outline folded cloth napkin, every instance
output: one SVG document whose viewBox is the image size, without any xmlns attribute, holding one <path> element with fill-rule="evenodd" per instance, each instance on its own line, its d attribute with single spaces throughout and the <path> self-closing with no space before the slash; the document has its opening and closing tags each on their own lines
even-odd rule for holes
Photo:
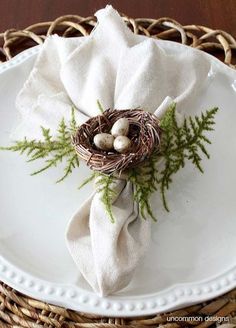
<svg viewBox="0 0 236 328">
<path fill-rule="evenodd" d="M 204 56 L 189 50 L 171 56 L 161 47 L 162 42 L 134 34 L 128 29 L 120 16 L 110 5 L 96 13 L 98 24 L 89 37 L 66 39 L 55 36 L 49 37 L 45 42 L 29 77 L 17 98 L 16 104 L 21 114 L 21 124 L 12 132 L 12 138 L 19 139 L 24 137 L 41 138 L 41 126 L 49 127 L 55 135 L 58 124 L 62 117 L 69 121 L 72 104 L 76 109 L 76 118 L 81 124 L 90 117 L 100 113 L 96 103 L 98 99 L 105 108 L 130 109 L 139 107 L 154 113 L 160 118 L 172 100 L 176 102 L 180 118 L 181 113 L 185 113 L 198 94 L 206 78 L 210 68 L 208 62 Z M 133 200 L 133 187 L 131 183 L 118 178 L 113 184 L 116 194 L 113 201 L 112 209 L 115 220 L 114 225 L 108 220 L 99 192 L 95 190 L 70 221 L 66 234 L 67 245 L 70 253 L 81 273 L 95 291 L 101 295 L 107 295 L 115 292 L 125 287 L 129 283 L 140 260 L 148 248 L 150 237 L 150 221 L 142 220 L 139 215 L 138 206 Z"/>
<path fill-rule="evenodd" d="M 70 252 L 80 271 L 89 283 L 98 294 L 102 296 L 113 293 L 126 286 L 130 281 L 134 271 L 140 259 L 144 254 L 149 243 L 150 237 L 150 220 L 144 220 L 138 217 L 138 205 L 134 204 L 132 196 L 133 191 L 133 187 L 131 183 L 121 179 L 117 179 L 113 184 L 113 188 L 116 193 L 113 203 L 112 210 L 116 221 L 113 225 L 104 211 L 104 206 L 100 199 L 100 195 L 97 191 L 86 201 L 70 222 L 67 233 L 67 242 Z"/>
</svg>

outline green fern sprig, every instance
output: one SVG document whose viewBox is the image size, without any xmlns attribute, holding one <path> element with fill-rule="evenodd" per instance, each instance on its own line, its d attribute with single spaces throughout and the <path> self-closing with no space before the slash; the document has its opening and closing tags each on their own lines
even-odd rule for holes
<svg viewBox="0 0 236 328">
<path fill-rule="evenodd" d="M 139 205 L 141 215 L 145 220 L 148 216 L 155 220 L 150 204 L 150 198 L 153 192 L 160 190 L 164 208 L 169 211 L 166 198 L 166 192 L 172 183 L 173 175 L 185 166 L 187 160 L 191 161 L 198 170 L 203 173 L 203 169 L 201 165 L 202 156 L 210 157 L 205 145 L 211 143 L 205 133 L 213 130 L 214 118 L 218 108 L 214 108 L 203 113 L 199 116 L 185 118 L 182 125 L 178 124 L 176 116 L 176 104 L 172 104 L 169 108 L 160 122 L 160 126 L 162 130 L 161 143 L 159 152 L 154 154 L 139 167 L 132 169 L 129 175 L 129 179 L 134 185 L 134 199 Z"/>
<path fill-rule="evenodd" d="M 21 141 L 16 141 L 12 146 L 8 147 L 1 147 L 0 150 L 7 150 L 11 151 L 18 152 L 22 155 L 25 154 L 28 158 L 28 162 L 32 162 L 40 159 L 44 159 L 45 163 L 43 167 L 38 170 L 33 172 L 31 175 L 36 175 L 41 173 L 52 167 L 56 167 L 65 160 L 64 175 L 56 182 L 60 182 L 70 175 L 75 168 L 79 167 L 79 159 L 77 155 L 71 142 L 71 136 L 75 133 L 77 129 L 77 125 L 75 117 L 75 111 L 72 107 L 71 115 L 71 119 L 69 125 L 67 126 L 64 119 L 61 120 L 58 127 L 58 132 L 54 140 L 52 136 L 50 130 L 43 127 L 41 127 L 43 139 L 42 141 L 30 140 L 25 138 Z"/>
<path fill-rule="evenodd" d="M 203 113 L 199 116 L 185 118 L 182 125 L 178 124 L 176 116 L 176 105 L 172 104 L 165 114 L 160 123 L 161 130 L 162 130 L 160 150 L 152 154 L 149 159 L 144 162 L 138 167 L 134 168 L 128 172 L 128 180 L 132 182 L 134 187 L 134 199 L 138 204 L 141 216 L 145 219 L 149 217 L 156 221 L 150 205 L 150 197 L 155 191 L 160 190 L 164 207 L 169 212 L 166 197 L 166 192 L 169 188 L 174 174 L 184 167 L 187 161 L 191 161 L 198 170 L 203 173 L 203 169 L 201 164 L 202 156 L 209 158 L 209 154 L 205 146 L 211 143 L 206 134 L 213 130 L 215 114 L 219 108 L 214 108 Z M 63 176 L 56 182 L 61 182 L 72 173 L 75 168 L 79 167 L 79 159 L 71 142 L 71 138 L 75 133 L 77 129 L 77 124 L 75 118 L 75 111 L 72 109 L 71 121 L 67 127 L 63 118 L 60 122 L 55 140 L 52 136 L 50 130 L 42 127 L 43 141 L 29 140 L 25 138 L 21 141 L 16 141 L 11 147 L 1 147 L 2 150 L 8 150 L 25 154 L 28 158 L 28 162 L 44 159 L 46 164 L 40 169 L 32 173 L 32 175 L 38 174 L 52 167 L 57 167 L 64 159 L 66 163 Z M 114 176 L 93 172 L 90 177 L 83 182 L 80 188 L 96 178 L 96 187 L 107 214 L 112 223 L 115 221 L 112 211 L 113 200 L 116 195 L 112 185 L 116 178 Z M 101 105 L 98 101 L 98 106 L 101 112 L 104 112 Z M 162 161 L 162 165 L 158 164 Z"/>
<path fill-rule="evenodd" d="M 89 183 L 93 181 L 96 177 L 98 174 L 97 172 L 92 172 L 89 177 L 84 180 L 80 185 L 78 188 L 79 191 L 81 189 Z"/>
<path fill-rule="evenodd" d="M 207 111 L 199 116 L 185 118 L 183 125 L 178 125 L 176 117 L 176 105 L 172 104 L 161 122 L 162 134 L 160 154 L 159 154 L 164 160 L 164 168 L 160 173 L 159 182 L 164 206 L 167 211 L 169 211 L 166 199 L 166 190 L 168 190 L 171 183 L 173 175 L 186 165 L 186 160 L 190 160 L 199 171 L 203 174 L 203 169 L 201 163 L 203 155 L 210 159 L 208 151 L 207 153 L 206 145 L 211 143 L 205 133 L 213 130 L 214 118 L 218 110 L 216 107 Z"/>
<path fill-rule="evenodd" d="M 149 217 L 156 221 L 156 218 L 152 211 L 150 203 L 150 198 L 153 192 L 157 190 L 157 186 L 158 182 L 157 178 L 158 176 L 158 171 L 156 163 L 157 156 L 153 154 L 147 161 L 143 162 L 141 166 L 134 168 L 130 170 L 128 179 L 132 182 L 134 186 L 134 190 L 133 197 L 138 204 L 140 213 L 143 219 L 147 219 Z"/>
<path fill-rule="evenodd" d="M 92 174 L 86 179 L 85 179 L 79 187 L 79 189 L 83 188 L 86 185 L 94 180 L 95 180 L 95 184 L 97 193 L 99 193 L 101 202 L 103 203 L 105 211 L 111 222 L 114 224 L 115 220 L 112 209 L 112 205 L 114 201 L 114 199 L 117 195 L 116 191 L 113 189 L 114 185 L 112 187 L 112 184 L 118 179 L 111 175 L 108 175 L 97 172 L 92 172 Z"/>
<path fill-rule="evenodd" d="M 114 199 L 115 198 L 117 194 L 115 190 L 114 190 L 112 186 L 116 178 L 115 177 L 111 175 L 106 175 L 101 173 L 97 175 L 97 178 L 95 183 L 97 191 L 100 195 L 100 199 L 102 202 L 104 206 L 104 208 L 111 222 L 114 223 L 115 221 L 114 214 L 113 216 L 112 206 Z"/>
</svg>

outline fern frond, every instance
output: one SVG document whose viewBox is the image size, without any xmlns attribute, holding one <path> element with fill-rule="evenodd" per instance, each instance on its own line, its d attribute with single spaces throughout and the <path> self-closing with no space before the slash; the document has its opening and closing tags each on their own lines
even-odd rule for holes
<svg viewBox="0 0 236 328">
<path fill-rule="evenodd" d="M 39 169 L 33 172 L 31 175 L 36 175 L 41 173 L 53 167 L 57 167 L 61 163 L 65 161 L 64 175 L 56 182 L 61 182 L 72 173 L 75 168 L 79 167 L 79 159 L 72 145 L 71 141 L 72 135 L 76 132 L 77 128 L 77 124 L 75 118 L 75 111 L 73 107 L 71 113 L 71 119 L 68 127 L 66 124 L 64 118 L 59 123 L 56 137 L 54 139 L 50 130 L 43 127 L 41 127 L 42 135 L 43 138 L 42 141 L 30 140 L 26 138 L 20 141 L 16 141 L 12 146 L 8 147 L 1 147 L 0 149 L 18 152 L 22 155 L 25 154 L 28 158 L 27 162 L 32 162 L 38 160 L 45 160 L 45 165 Z"/>
<path fill-rule="evenodd" d="M 162 130 L 160 151 L 156 154 L 154 154 L 139 167 L 131 169 L 129 179 L 134 185 L 134 199 L 139 205 L 140 214 L 145 220 L 148 216 L 155 220 L 150 204 L 150 197 L 153 192 L 160 190 L 163 205 L 167 212 L 169 210 L 166 197 L 166 192 L 169 188 L 172 182 L 173 177 L 179 170 L 185 166 L 187 160 L 191 161 L 200 172 L 204 172 L 201 163 L 202 159 L 202 155 L 208 158 L 210 157 L 205 145 L 211 143 L 205 133 L 213 130 L 214 118 L 218 108 L 214 108 L 203 113 L 199 116 L 185 118 L 182 125 L 178 124 L 176 116 L 176 105 L 172 104 L 169 108 L 160 122 L 160 126 Z M 158 160 L 162 158 L 162 166 L 160 167 Z"/>
<path fill-rule="evenodd" d="M 142 163 L 142 166 L 134 168 L 130 171 L 128 179 L 133 183 L 134 187 L 134 191 L 133 196 L 139 207 L 140 214 L 143 219 L 147 219 L 149 217 L 156 221 L 156 218 L 153 213 L 151 207 L 150 202 L 150 198 L 152 193 L 157 190 L 157 177 L 158 173 L 157 169 L 156 160 L 157 159 L 155 155 L 152 155 L 146 162 Z"/>
<path fill-rule="evenodd" d="M 75 118 L 75 109 L 76 108 L 72 107 L 71 115 L 70 126 L 70 131 L 71 135 L 74 135 L 76 132 L 78 128 L 78 125 Z"/>
<path fill-rule="evenodd" d="M 112 211 L 112 207 L 113 201 L 116 196 L 116 193 L 112 185 L 113 185 L 116 178 L 111 175 L 99 174 L 98 174 L 96 182 L 96 188 L 98 193 L 100 193 L 100 199 L 104 206 L 104 208 L 111 222 L 114 223 L 115 219 Z"/>
<path fill-rule="evenodd" d="M 150 201 L 151 196 L 155 191 L 160 190 L 161 195 L 164 208 L 169 211 L 166 197 L 166 193 L 172 182 L 173 177 L 179 170 L 185 166 L 186 161 L 190 161 L 203 174 L 202 157 L 210 158 L 207 147 L 211 142 L 208 137 L 209 132 L 214 130 L 214 121 L 218 108 L 214 108 L 207 111 L 199 116 L 185 118 L 182 125 L 178 124 L 176 113 L 176 104 L 173 103 L 166 112 L 160 123 L 161 131 L 162 129 L 160 149 L 152 155 L 138 167 L 133 168 L 129 171 L 128 180 L 132 182 L 134 187 L 134 191 L 133 196 L 138 205 L 140 213 L 143 219 L 152 218 L 155 222 L 156 219 L 152 211 Z M 63 118 L 58 127 L 57 136 L 53 138 L 49 129 L 42 127 L 42 141 L 24 139 L 16 142 L 11 147 L 0 147 L 0 150 L 7 150 L 17 152 L 28 157 L 28 162 L 44 159 L 45 165 L 41 168 L 31 174 L 34 175 L 41 173 L 52 167 L 57 167 L 60 163 L 65 162 L 64 175 L 56 182 L 61 182 L 72 173 L 75 168 L 79 167 L 79 159 L 72 145 L 71 140 L 72 135 L 77 131 L 77 124 L 75 118 L 75 111 L 72 107 L 71 120 L 68 127 Z M 116 178 L 114 176 L 93 172 L 92 175 L 81 184 L 80 188 L 96 178 L 96 187 L 107 214 L 112 223 L 115 221 L 112 211 L 112 206 L 116 193 L 114 190 L 114 182 Z M 101 112 L 105 111 L 98 100 L 97 104 Z M 159 166 L 159 159 L 162 159 L 162 166 Z"/>
<path fill-rule="evenodd" d="M 73 154 L 75 155 L 68 156 L 66 160 L 66 165 L 64 169 L 64 174 L 61 178 L 56 181 L 56 183 L 59 183 L 63 181 L 71 174 L 72 174 L 73 170 L 77 167 L 78 168 L 80 164 L 79 161 L 79 159 L 76 153 Z M 62 155 L 65 156 L 67 155 Z"/>
<path fill-rule="evenodd" d="M 97 105 L 101 113 L 103 114 L 105 110 L 104 109 L 99 100 L 97 100 Z"/>
<path fill-rule="evenodd" d="M 163 203 L 166 210 L 169 211 L 166 199 L 166 190 L 168 190 L 172 180 L 172 176 L 185 166 L 186 160 L 190 160 L 197 169 L 202 173 L 204 172 L 201 164 L 203 155 L 207 158 L 211 157 L 206 149 L 206 145 L 211 143 L 206 134 L 206 132 L 213 131 L 214 119 L 218 109 L 216 107 L 207 111 L 199 116 L 185 118 L 183 125 L 180 126 L 177 122 L 176 117 L 176 105 L 174 104 L 170 106 L 161 122 L 161 127 L 163 131 L 161 142 L 161 149 L 160 154 L 164 159 L 165 164 L 164 169 L 160 172 L 160 176 L 159 180 Z"/>
<path fill-rule="evenodd" d="M 79 190 L 81 189 L 86 185 L 95 179 L 95 177 L 99 174 L 95 172 L 93 172 L 90 176 L 83 181 L 78 188 Z"/>
</svg>

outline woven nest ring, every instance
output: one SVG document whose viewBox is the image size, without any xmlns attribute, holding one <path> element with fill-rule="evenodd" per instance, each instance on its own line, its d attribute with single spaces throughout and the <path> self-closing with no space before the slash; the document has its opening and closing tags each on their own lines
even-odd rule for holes
<svg viewBox="0 0 236 328">
<path fill-rule="evenodd" d="M 87 164 L 92 170 L 101 172 L 106 174 L 110 174 L 114 172 L 121 172 L 129 168 L 135 167 L 148 158 L 149 158 L 152 153 L 160 147 L 160 136 L 161 130 L 159 126 L 159 121 L 155 115 L 140 109 L 117 110 L 113 109 L 108 109 L 101 115 L 91 118 L 78 129 L 76 134 L 73 139 L 73 143 L 78 154 Z M 124 154 L 117 153 L 116 151 L 103 151 L 96 148 L 93 141 L 95 135 L 99 133 L 110 133 L 112 126 L 119 118 L 127 118 L 129 122 L 129 130 L 128 137 L 130 138 L 132 146 L 128 152 Z"/>
</svg>

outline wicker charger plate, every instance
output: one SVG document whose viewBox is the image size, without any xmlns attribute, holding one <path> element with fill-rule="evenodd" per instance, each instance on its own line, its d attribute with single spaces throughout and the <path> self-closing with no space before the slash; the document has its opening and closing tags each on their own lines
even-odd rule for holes
<svg viewBox="0 0 236 328">
<path fill-rule="evenodd" d="M 159 315 L 146 318 L 129 319 L 115 318 L 102 318 L 97 316 L 76 312 L 34 300 L 19 293 L 0 282 L 0 327 L 112 327 L 163 327 L 167 328 L 188 327 L 203 327 L 218 326 L 217 317 L 221 321 L 222 327 L 226 328 L 236 327 L 236 289 L 229 293 L 214 300 L 169 313 Z M 182 26 L 177 22 L 169 18 L 151 19 L 134 19 L 124 16 L 125 21 L 135 33 L 158 38 L 177 41 L 205 51 L 212 52 L 225 62 L 224 63 L 235 69 L 234 54 L 236 47 L 236 41 L 231 35 L 223 31 L 215 30 L 206 27 L 193 25 Z M 75 36 L 88 35 L 96 23 L 96 19 L 93 17 L 84 18 L 79 16 L 71 15 L 60 17 L 53 22 L 40 23 L 29 27 L 22 31 L 9 30 L 4 33 L 0 34 L 2 41 L 2 48 L 0 48 L 0 56 L 2 62 L 11 58 L 16 54 L 36 44 L 41 44 L 47 35 L 57 33 L 66 37 Z"/>
</svg>

